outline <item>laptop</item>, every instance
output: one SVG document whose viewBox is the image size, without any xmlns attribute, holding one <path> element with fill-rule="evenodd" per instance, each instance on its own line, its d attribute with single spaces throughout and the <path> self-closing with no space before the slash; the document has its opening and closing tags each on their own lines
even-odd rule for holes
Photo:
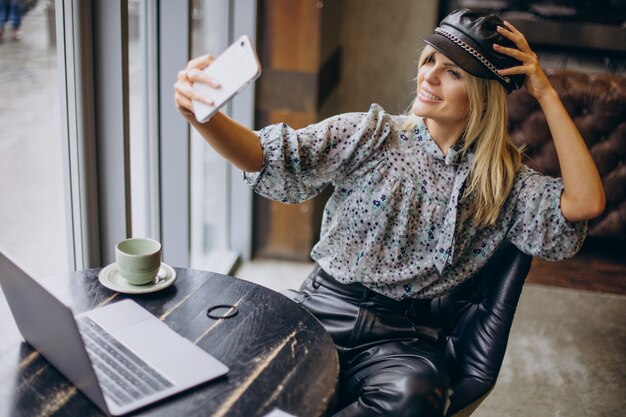
<svg viewBox="0 0 626 417">
<path fill-rule="evenodd" d="M 102 410 L 111 415 L 122 415 L 228 373 L 226 366 L 187 339 L 178 334 L 157 318 L 131 300 L 122 300 L 75 316 L 70 308 L 19 267 L 0 250 L 0 283 L 18 327 L 25 340 L 62 373 Z"/>
</svg>

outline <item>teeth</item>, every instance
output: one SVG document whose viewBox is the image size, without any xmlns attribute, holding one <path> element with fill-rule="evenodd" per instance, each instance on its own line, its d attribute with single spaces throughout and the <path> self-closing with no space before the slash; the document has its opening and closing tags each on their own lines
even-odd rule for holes
<svg viewBox="0 0 626 417">
<path fill-rule="evenodd" d="M 422 89 L 420 92 L 420 96 L 421 95 L 425 98 L 433 100 L 440 100 L 440 98 L 433 95 Z"/>
</svg>

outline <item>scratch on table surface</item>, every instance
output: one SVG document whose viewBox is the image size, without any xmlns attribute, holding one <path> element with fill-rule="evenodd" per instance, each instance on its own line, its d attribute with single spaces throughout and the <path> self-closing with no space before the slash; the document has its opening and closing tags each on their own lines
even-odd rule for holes
<svg viewBox="0 0 626 417">
<path fill-rule="evenodd" d="M 213 325 L 212 325 L 204 332 L 193 341 L 195 345 L 216 327 L 220 324 L 225 320 L 227 319 L 217 319 Z M 244 297 L 241 297 L 238 301 L 233 304 L 234 307 L 238 307 L 238 306 L 242 301 Z"/>
<path fill-rule="evenodd" d="M 109 303 L 117 297 L 119 293 L 115 293 L 109 297 L 105 299 L 96 306 L 99 307 L 100 307 Z"/>
<path fill-rule="evenodd" d="M 294 330 L 293 332 L 283 339 L 281 343 L 272 350 L 269 354 L 264 357 L 246 380 L 224 401 L 219 409 L 213 415 L 213 417 L 221 417 L 225 415 L 236 401 L 245 393 L 248 388 L 274 359 L 287 344 L 292 339 L 296 336 L 297 330 Z"/>
<path fill-rule="evenodd" d="M 53 415 L 67 403 L 70 398 L 76 394 L 77 388 L 73 386 L 68 386 L 67 389 L 61 390 L 55 393 L 55 395 L 50 400 L 46 402 L 46 406 L 37 417 L 49 417 Z"/>
<path fill-rule="evenodd" d="M 298 340 L 294 339 L 291 344 L 291 354 L 294 359 L 296 356 L 296 351 L 298 344 Z M 304 329 L 305 327 L 304 323 L 300 320 L 297 324 L 296 328 L 297 330 L 295 331 L 300 331 Z M 304 349 L 308 351 L 306 347 L 304 345 Z"/>
<path fill-rule="evenodd" d="M 273 393 L 265 402 L 259 409 L 264 409 L 270 405 L 271 405 L 284 389 L 287 383 L 292 377 L 296 373 L 297 367 L 294 367 L 283 379 L 277 386 Z"/>
<path fill-rule="evenodd" d="M 291 354 L 294 359 L 296 356 L 296 348 L 298 343 L 297 339 L 294 339 L 291 344 Z"/>
<path fill-rule="evenodd" d="M 24 358 L 20 363 L 18 368 L 21 370 L 26 367 L 31 363 L 38 358 L 39 354 L 37 351 L 33 351 Z"/>
<path fill-rule="evenodd" d="M 185 302 L 189 298 L 194 294 L 192 293 L 190 293 L 180 301 L 176 304 L 170 309 L 164 313 L 158 318 L 163 321 L 166 317 L 167 317 L 176 309 Z"/>
<path fill-rule="evenodd" d="M 48 365 L 49 364 L 45 364 L 37 369 L 36 370 L 33 374 L 21 381 L 20 385 L 19 383 L 19 388 L 20 390 L 24 389 L 25 386 L 30 386 L 33 380 L 39 376 L 43 371 L 47 369 Z"/>
</svg>

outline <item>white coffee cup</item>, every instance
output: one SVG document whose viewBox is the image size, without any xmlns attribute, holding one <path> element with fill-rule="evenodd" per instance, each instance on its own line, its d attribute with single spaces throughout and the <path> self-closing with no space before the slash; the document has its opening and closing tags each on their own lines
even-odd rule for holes
<svg viewBox="0 0 626 417">
<path fill-rule="evenodd" d="M 116 245 L 115 252 L 117 266 L 119 274 L 128 281 L 129 284 L 136 285 L 144 285 L 152 282 L 157 275 L 161 264 L 162 246 L 158 241 L 147 238 L 130 238 L 120 242 Z"/>
</svg>

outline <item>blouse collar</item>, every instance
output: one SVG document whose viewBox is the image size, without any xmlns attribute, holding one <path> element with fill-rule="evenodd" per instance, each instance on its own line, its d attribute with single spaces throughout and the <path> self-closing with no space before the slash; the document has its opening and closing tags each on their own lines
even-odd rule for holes
<svg viewBox="0 0 626 417">
<path fill-rule="evenodd" d="M 441 150 L 432 137 L 425 124 L 422 118 L 418 122 L 414 128 L 414 132 L 419 141 L 423 142 L 425 151 L 435 159 L 443 161 L 447 165 L 455 164 L 456 165 L 466 161 L 470 161 L 473 154 L 471 150 L 467 152 L 463 152 L 463 144 L 461 140 L 449 148 L 447 155 Z"/>
</svg>

